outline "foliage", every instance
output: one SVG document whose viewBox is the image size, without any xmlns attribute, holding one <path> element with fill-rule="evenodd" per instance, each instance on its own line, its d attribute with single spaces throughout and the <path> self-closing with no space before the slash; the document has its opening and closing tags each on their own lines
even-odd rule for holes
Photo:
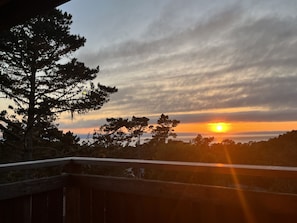
<svg viewBox="0 0 297 223">
<path fill-rule="evenodd" d="M 21 25 L 16 26 L 7 31 L 3 31 L 0 35 L 0 92 L 14 103 L 10 106 L 20 118 L 24 131 L 23 138 L 24 150 L 27 155 L 27 160 L 32 158 L 33 143 L 34 133 L 40 124 L 51 123 L 56 119 L 58 114 L 67 111 L 73 113 L 83 113 L 93 110 L 100 109 L 109 99 L 109 95 L 117 91 L 116 87 L 109 87 L 99 84 L 95 85 L 94 81 L 100 68 L 89 68 L 72 56 L 73 52 L 83 46 L 86 39 L 77 35 L 70 34 L 70 27 L 72 19 L 70 14 L 63 13 L 59 10 L 54 10 L 45 15 L 34 18 Z M 5 126 L 11 123 L 8 116 L 2 115 L 2 120 L 1 129 L 8 133 L 9 129 Z"/>
<path fill-rule="evenodd" d="M 179 121 L 174 119 L 174 120 L 169 119 L 169 116 L 167 115 L 161 114 L 161 115 L 157 122 L 157 125 L 153 128 L 152 133 L 152 142 L 157 143 L 165 143 L 168 138 L 171 137 L 175 138 L 176 137 L 176 133 L 174 133 L 174 128 L 181 122 Z"/>
<path fill-rule="evenodd" d="M 198 134 L 192 141 L 193 145 L 199 147 L 205 148 L 209 148 L 211 143 L 214 141 L 214 137 L 204 137 L 200 134 Z"/>
<path fill-rule="evenodd" d="M 128 158 L 153 159 L 158 160 L 166 160 L 192 162 L 222 163 L 235 164 L 269 165 L 286 166 L 297 166 L 297 131 L 293 131 L 265 141 L 242 143 L 237 143 L 229 139 L 223 140 L 221 143 L 213 142 L 213 137 L 203 137 L 199 134 L 190 142 L 184 142 L 176 140 L 169 140 L 165 143 L 154 143 L 154 137 L 147 143 L 142 144 L 135 147 L 118 147 L 117 149 L 105 148 L 100 150 L 101 157 Z M 95 146 L 94 151 L 99 150 L 99 147 Z"/>
<path fill-rule="evenodd" d="M 148 124 L 149 119 L 145 117 L 137 117 L 133 116 L 131 120 L 127 119 L 119 118 L 106 118 L 107 124 L 102 125 L 99 129 L 94 131 L 93 136 L 94 145 L 100 146 L 105 148 L 109 148 L 113 147 L 116 148 L 124 146 L 124 147 L 128 146 L 132 144 L 136 145 L 140 145 L 140 138 L 149 127 Z"/>
<path fill-rule="evenodd" d="M 92 152 L 91 156 L 122 158 L 132 158 L 181 161 L 192 162 L 208 162 L 219 163 L 242 164 L 268 165 L 297 166 L 297 131 L 292 131 L 266 141 L 242 143 L 237 143 L 231 139 L 226 139 L 219 143 L 214 141 L 214 137 L 204 137 L 199 133 L 194 139 L 189 142 L 184 142 L 167 138 L 170 134 L 179 121 L 169 119 L 167 115 L 162 114 L 159 119 L 157 124 L 147 124 L 141 126 L 144 128 L 144 133 L 153 135 L 148 141 L 141 144 L 129 144 L 123 143 L 128 140 L 131 135 L 128 127 L 130 122 L 130 128 L 133 119 L 113 118 L 107 120 L 108 123 L 101 127 L 107 134 L 101 136 L 97 129 L 94 134 L 96 143 L 93 144 Z M 165 130 L 161 129 L 163 121 L 167 124 Z M 156 136 L 160 136 L 160 143 L 156 143 Z M 162 130 L 158 134 L 156 130 Z M 100 136 L 105 140 L 101 141 Z M 116 133 L 117 130 L 121 133 Z"/>
<path fill-rule="evenodd" d="M 34 145 L 33 156 L 35 159 L 39 159 L 77 155 L 83 147 L 79 144 L 80 138 L 75 135 L 71 132 L 64 133 L 58 129 L 58 126 L 48 122 L 43 122 L 34 128 L 35 132 L 34 132 L 32 140 Z M 3 137 L 0 141 L 0 162 L 13 162 L 22 160 L 24 153 L 22 142 L 24 131 L 21 123 L 15 120 L 7 125 L 8 130 L 3 131 Z"/>
</svg>

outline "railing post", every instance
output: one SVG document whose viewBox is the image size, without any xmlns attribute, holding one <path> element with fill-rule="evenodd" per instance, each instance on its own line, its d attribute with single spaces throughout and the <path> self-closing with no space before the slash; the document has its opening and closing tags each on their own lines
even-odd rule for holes
<svg viewBox="0 0 297 223">
<path fill-rule="evenodd" d="M 64 166 L 63 171 L 63 172 L 73 174 L 78 174 L 82 172 L 82 166 L 79 164 L 77 164 L 72 161 L 69 162 L 69 163 Z"/>
</svg>

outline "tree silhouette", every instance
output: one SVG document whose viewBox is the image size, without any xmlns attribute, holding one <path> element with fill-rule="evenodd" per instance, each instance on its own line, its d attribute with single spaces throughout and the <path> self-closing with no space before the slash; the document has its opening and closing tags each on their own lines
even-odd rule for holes
<svg viewBox="0 0 297 223">
<path fill-rule="evenodd" d="M 131 120 L 122 118 L 106 118 L 107 123 L 103 125 L 97 130 L 95 130 L 93 135 L 94 145 L 100 146 L 105 148 L 112 147 L 118 147 L 129 146 L 133 142 L 136 146 L 140 144 L 140 138 L 148 127 L 148 123 L 149 119 L 145 117 L 137 117 L 133 116 Z"/>
<path fill-rule="evenodd" d="M 151 126 L 148 126 L 148 124 L 149 118 L 143 117 L 137 117 L 133 116 L 131 120 L 132 121 L 129 121 L 128 129 L 130 132 L 131 138 L 136 138 L 136 146 L 140 145 L 141 141 L 140 139 L 141 137 L 144 133 L 146 129 L 151 128 Z"/>
<path fill-rule="evenodd" d="M 192 141 L 193 144 L 198 147 L 203 148 L 209 148 L 211 143 L 214 141 L 214 137 L 204 137 L 200 134 L 198 134 Z"/>
<path fill-rule="evenodd" d="M 32 159 L 33 139 L 34 129 L 40 122 L 53 122 L 61 112 L 82 113 L 99 109 L 109 100 L 109 95 L 117 91 L 116 87 L 109 87 L 99 84 L 95 85 L 92 81 L 96 78 L 99 71 L 99 67 L 92 69 L 87 67 L 72 56 L 73 52 L 83 46 L 86 40 L 82 37 L 70 34 L 70 26 L 72 22 L 72 18 L 70 14 L 61 12 L 60 10 L 54 10 L 43 16 L 38 16 L 21 25 L 18 25 L 0 34 L 0 90 L 4 95 L 14 103 L 13 109 L 16 114 L 21 117 L 24 128 L 23 146 L 26 155 L 25 159 Z M 1 129 L 5 128 L 5 121 L 2 119 Z"/>
<path fill-rule="evenodd" d="M 181 122 L 179 121 L 174 119 L 174 120 L 169 119 L 169 116 L 167 115 L 161 114 L 161 115 L 157 122 L 157 125 L 153 128 L 152 133 L 152 142 L 161 143 L 165 143 L 168 138 L 171 137 L 175 138 L 176 137 L 176 133 L 174 133 L 174 127 L 175 127 Z"/>
<path fill-rule="evenodd" d="M 107 123 L 101 126 L 99 129 L 94 131 L 93 136 L 94 145 L 97 146 L 105 148 L 118 147 L 122 147 L 123 143 L 127 140 L 126 132 L 125 134 L 124 129 L 128 124 L 128 119 L 118 118 L 107 118 L 106 121 Z"/>
</svg>

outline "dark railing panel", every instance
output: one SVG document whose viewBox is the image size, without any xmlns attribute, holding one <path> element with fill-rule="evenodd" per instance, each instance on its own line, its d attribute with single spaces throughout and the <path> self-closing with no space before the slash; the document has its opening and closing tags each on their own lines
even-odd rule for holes
<svg viewBox="0 0 297 223">
<path fill-rule="evenodd" d="M 65 195 L 66 199 L 66 210 L 65 223 L 78 223 L 99 222 L 105 222 L 106 216 L 106 192 L 99 190 L 94 189 L 91 187 L 81 187 L 67 186 Z"/>
<path fill-rule="evenodd" d="M 162 223 L 166 222 L 171 223 L 179 223 L 216 222 L 224 223 L 225 222 L 247 222 L 240 208 L 238 207 L 231 207 L 228 205 L 225 209 L 222 205 L 200 202 L 196 202 L 179 199 L 170 198 L 144 196 L 127 193 L 105 191 L 105 192 L 93 190 L 93 198 L 95 202 L 92 207 L 88 206 L 85 202 L 80 202 L 80 217 L 75 219 L 70 217 L 73 221 L 68 218 L 68 222 L 97 222 L 120 223 L 140 223 L 138 222 L 147 223 Z M 86 207 L 93 210 L 91 221 L 89 216 L 81 215 Z M 69 216 L 69 212 L 66 216 Z"/>
<path fill-rule="evenodd" d="M 68 178 L 66 174 L 62 176 L 57 176 L 49 177 L 33 180 L 29 180 L 18 182 L 4 184 L 0 185 L 0 200 L 2 200 L 12 198 L 16 198 L 21 196 L 35 194 L 48 191 L 57 189 L 62 188 L 65 186 Z"/>
<path fill-rule="evenodd" d="M 22 223 L 31 223 L 31 196 L 24 196 L 16 198 L 5 200 L 1 200 L 0 203 L 0 222 L 3 223 L 21 222 Z"/>
<path fill-rule="evenodd" d="M 272 193 L 243 190 L 213 186 L 146 180 L 98 176 L 76 175 L 70 175 L 70 185 L 75 185 L 76 189 L 75 195 L 68 198 L 71 200 L 75 198 L 77 204 L 76 209 L 80 211 L 80 221 L 74 222 L 88 222 L 84 219 L 92 219 L 101 213 L 101 220 L 112 223 L 121 222 L 186 222 L 198 222 L 248 222 L 278 222 L 283 219 L 289 222 L 294 222 L 297 217 L 297 195 L 289 194 Z M 71 216 L 73 212 L 69 213 L 66 212 L 66 216 Z M 76 202 L 67 201 L 72 205 Z"/>
<path fill-rule="evenodd" d="M 51 222 L 59 223 L 63 223 L 63 188 L 58 189 L 41 193 L 23 196 L 16 198 L 8 199 L 0 201 L 0 222 L 3 223 L 53 223 Z"/>
<path fill-rule="evenodd" d="M 68 223 L 77 223 L 81 222 L 80 207 L 80 188 L 69 185 L 65 189 L 65 199 L 66 197 L 65 206 L 65 212 L 66 210 L 65 218 L 65 222 Z"/>
<path fill-rule="evenodd" d="M 63 223 L 63 188 L 62 188 L 50 191 L 32 195 L 32 223 Z"/>
<path fill-rule="evenodd" d="M 59 223 L 63 223 L 63 199 L 64 193 L 63 191 L 68 177 L 65 175 L 33 180 L 29 180 L 21 182 L 17 182 L 0 185 L 0 223 L 10 223 L 14 222 L 21 223 L 42 223 L 40 222 L 48 223 L 52 222 Z"/>
<path fill-rule="evenodd" d="M 92 204 L 93 197 L 93 191 L 91 187 L 89 188 L 81 188 L 80 191 L 80 212 L 81 216 L 80 217 L 83 223 L 84 222 L 92 222 L 92 214 L 94 207 Z"/>
<path fill-rule="evenodd" d="M 104 191 L 96 189 L 93 189 L 92 192 L 92 198 L 93 198 L 91 202 L 92 210 L 92 216 L 93 222 L 106 222 L 106 199 L 107 193 Z"/>
</svg>

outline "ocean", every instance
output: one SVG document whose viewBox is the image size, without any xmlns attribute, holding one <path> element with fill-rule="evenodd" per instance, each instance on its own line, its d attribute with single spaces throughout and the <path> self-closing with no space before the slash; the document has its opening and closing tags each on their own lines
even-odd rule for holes
<svg viewBox="0 0 297 223">
<path fill-rule="evenodd" d="M 278 137 L 278 136 L 287 132 L 284 131 L 268 131 L 264 132 L 245 132 L 232 134 L 228 133 L 223 133 L 205 134 L 201 134 L 203 138 L 204 137 L 214 137 L 214 142 L 220 142 L 226 139 L 228 139 L 232 140 L 237 143 L 246 143 L 252 141 L 256 142 L 261 141 L 266 141 L 272 138 Z M 199 134 L 197 133 L 178 133 L 178 135 L 176 139 L 188 142 L 193 139 Z"/>
<path fill-rule="evenodd" d="M 253 141 L 255 142 L 262 141 L 266 141 L 272 138 L 278 137 L 278 136 L 287 132 L 284 131 L 267 131 L 263 132 L 245 132 L 232 134 L 228 133 L 221 133 L 205 134 L 201 133 L 202 137 L 214 137 L 214 142 L 220 142 L 224 140 L 224 139 L 228 139 L 232 140 L 237 143 L 245 143 Z M 174 140 L 180 140 L 185 142 L 189 142 L 195 138 L 199 133 L 190 132 L 184 133 L 180 133 L 176 132 L 177 136 Z M 92 141 L 92 135 L 84 134 L 78 134 L 81 140 L 80 139 L 81 142 L 89 138 L 90 141 Z M 150 138 L 150 136 L 148 135 L 144 135 L 141 139 L 142 142 L 146 142 L 144 141 Z"/>
</svg>

